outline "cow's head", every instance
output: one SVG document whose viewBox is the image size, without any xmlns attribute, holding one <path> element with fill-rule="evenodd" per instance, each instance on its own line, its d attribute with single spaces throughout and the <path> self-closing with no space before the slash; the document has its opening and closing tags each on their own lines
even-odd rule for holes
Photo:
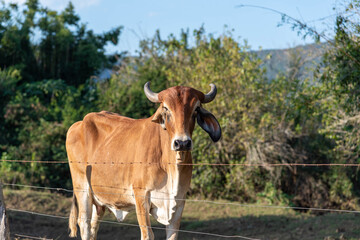
<svg viewBox="0 0 360 240">
<path fill-rule="evenodd" d="M 195 125 L 195 118 L 198 124 L 210 135 L 211 139 L 215 142 L 219 140 L 221 136 L 221 128 L 216 118 L 209 112 L 202 107 L 202 104 L 210 102 L 215 98 L 217 91 L 215 84 L 210 84 L 211 88 L 210 92 L 206 94 L 192 88 L 180 86 L 173 87 L 162 91 L 159 93 L 152 92 L 150 88 L 150 82 L 147 82 L 144 87 L 144 92 L 149 100 L 155 103 L 160 103 L 160 105 L 153 117 L 152 121 L 160 124 L 163 129 L 168 131 L 171 138 L 171 149 L 175 151 L 191 151 L 193 145 L 191 136 Z"/>
</svg>

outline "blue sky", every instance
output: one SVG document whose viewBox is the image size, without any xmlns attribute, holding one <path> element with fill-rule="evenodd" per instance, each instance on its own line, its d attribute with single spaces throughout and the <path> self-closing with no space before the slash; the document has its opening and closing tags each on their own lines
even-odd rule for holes
<svg viewBox="0 0 360 240">
<path fill-rule="evenodd" d="M 233 36 L 242 40 L 246 39 L 253 50 L 261 48 L 265 49 L 284 48 L 311 42 L 311 38 L 305 41 L 293 31 L 289 25 L 277 27 L 281 20 L 281 16 L 270 11 L 249 7 L 239 8 L 235 6 L 242 4 L 248 4 L 271 8 L 280 11 L 305 22 L 314 20 L 334 14 L 333 7 L 339 4 L 339 0 L 221 0 L 184 0 L 180 1 L 160 0 L 73 0 L 77 12 L 81 16 L 81 21 L 87 23 L 88 27 L 99 33 L 103 32 L 120 25 L 124 26 L 124 30 L 120 37 L 120 43 L 116 46 L 107 47 L 108 53 L 126 51 L 133 53 L 137 50 L 140 40 L 154 35 L 157 28 L 164 38 L 172 33 L 179 37 L 180 29 L 197 29 L 203 24 L 207 33 L 211 33 L 216 36 L 223 33 L 225 25 L 234 30 Z M 56 10 L 61 10 L 67 5 L 68 1 L 64 0 L 39 0 L 42 4 Z M 334 17 L 330 17 L 323 21 L 312 22 L 311 25 L 320 31 L 333 25 Z M 21 4 L 26 0 L 6 0 L 6 2 L 17 2 Z"/>
</svg>

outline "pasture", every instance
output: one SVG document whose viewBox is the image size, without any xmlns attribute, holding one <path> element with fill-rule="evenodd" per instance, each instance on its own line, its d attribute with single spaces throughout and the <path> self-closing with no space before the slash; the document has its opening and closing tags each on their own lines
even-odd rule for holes
<svg viewBox="0 0 360 240">
<path fill-rule="evenodd" d="M 342 239 L 359 239 L 360 233 L 360 213 L 325 213 L 317 214 L 303 213 L 290 209 L 266 208 L 259 204 L 249 205 L 245 207 L 188 201 L 185 208 L 180 230 L 227 235 L 238 235 L 253 239 L 271 240 L 296 239 L 331 240 Z M 28 213 L 16 212 L 9 210 L 9 216 L 11 235 L 12 239 L 34 239 L 29 236 L 36 237 L 35 239 L 68 239 L 67 219 L 62 219 L 36 215 Z M 8 209 L 18 209 L 58 216 L 68 217 L 72 198 L 56 193 L 27 190 L 13 190 L 5 187 L 4 194 Z M 140 233 L 138 226 L 129 226 L 104 222 L 100 224 L 99 239 L 139 239 Z M 178 239 L 228 239 L 220 237 L 181 232 Z M 123 223 L 137 225 L 135 214 L 133 211 Z M 155 239 L 165 239 L 165 230 L 154 229 Z M 107 211 L 104 220 L 116 222 L 115 217 Z M 165 227 L 152 219 L 152 226 L 161 228 Z M 230 203 L 227 201 L 219 201 L 223 203 Z"/>
</svg>

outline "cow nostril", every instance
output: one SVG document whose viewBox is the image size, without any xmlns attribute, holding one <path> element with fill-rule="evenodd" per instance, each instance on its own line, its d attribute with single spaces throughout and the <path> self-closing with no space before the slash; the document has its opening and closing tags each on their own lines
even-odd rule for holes
<svg viewBox="0 0 360 240">
<path fill-rule="evenodd" d="M 190 149 L 192 144 L 190 140 L 187 140 L 185 145 L 186 147 L 186 148 Z"/>
<path fill-rule="evenodd" d="M 190 140 L 180 140 L 178 139 L 173 141 L 173 150 L 178 151 L 187 151 L 191 150 L 192 146 L 192 141 Z"/>
</svg>

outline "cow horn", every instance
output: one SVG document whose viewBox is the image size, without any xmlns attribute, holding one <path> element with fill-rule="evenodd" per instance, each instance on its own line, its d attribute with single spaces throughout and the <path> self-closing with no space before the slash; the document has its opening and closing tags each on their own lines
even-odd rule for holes
<svg viewBox="0 0 360 240">
<path fill-rule="evenodd" d="M 145 94 L 150 101 L 156 103 L 158 103 L 159 102 L 158 93 L 154 93 L 150 88 L 150 82 L 147 82 L 144 86 L 144 90 Z"/>
<path fill-rule="evenodd" d="M 212 83 L 210 84 L 211 88 L 210 92 L 209 92 L 206 94 L 205 95 L 203 102 L 204 103 L 208 103 L 212 101 L 215 97 L 217 93 L 217 89 L 215 85 L 215 84 Z"/>
</svg>

